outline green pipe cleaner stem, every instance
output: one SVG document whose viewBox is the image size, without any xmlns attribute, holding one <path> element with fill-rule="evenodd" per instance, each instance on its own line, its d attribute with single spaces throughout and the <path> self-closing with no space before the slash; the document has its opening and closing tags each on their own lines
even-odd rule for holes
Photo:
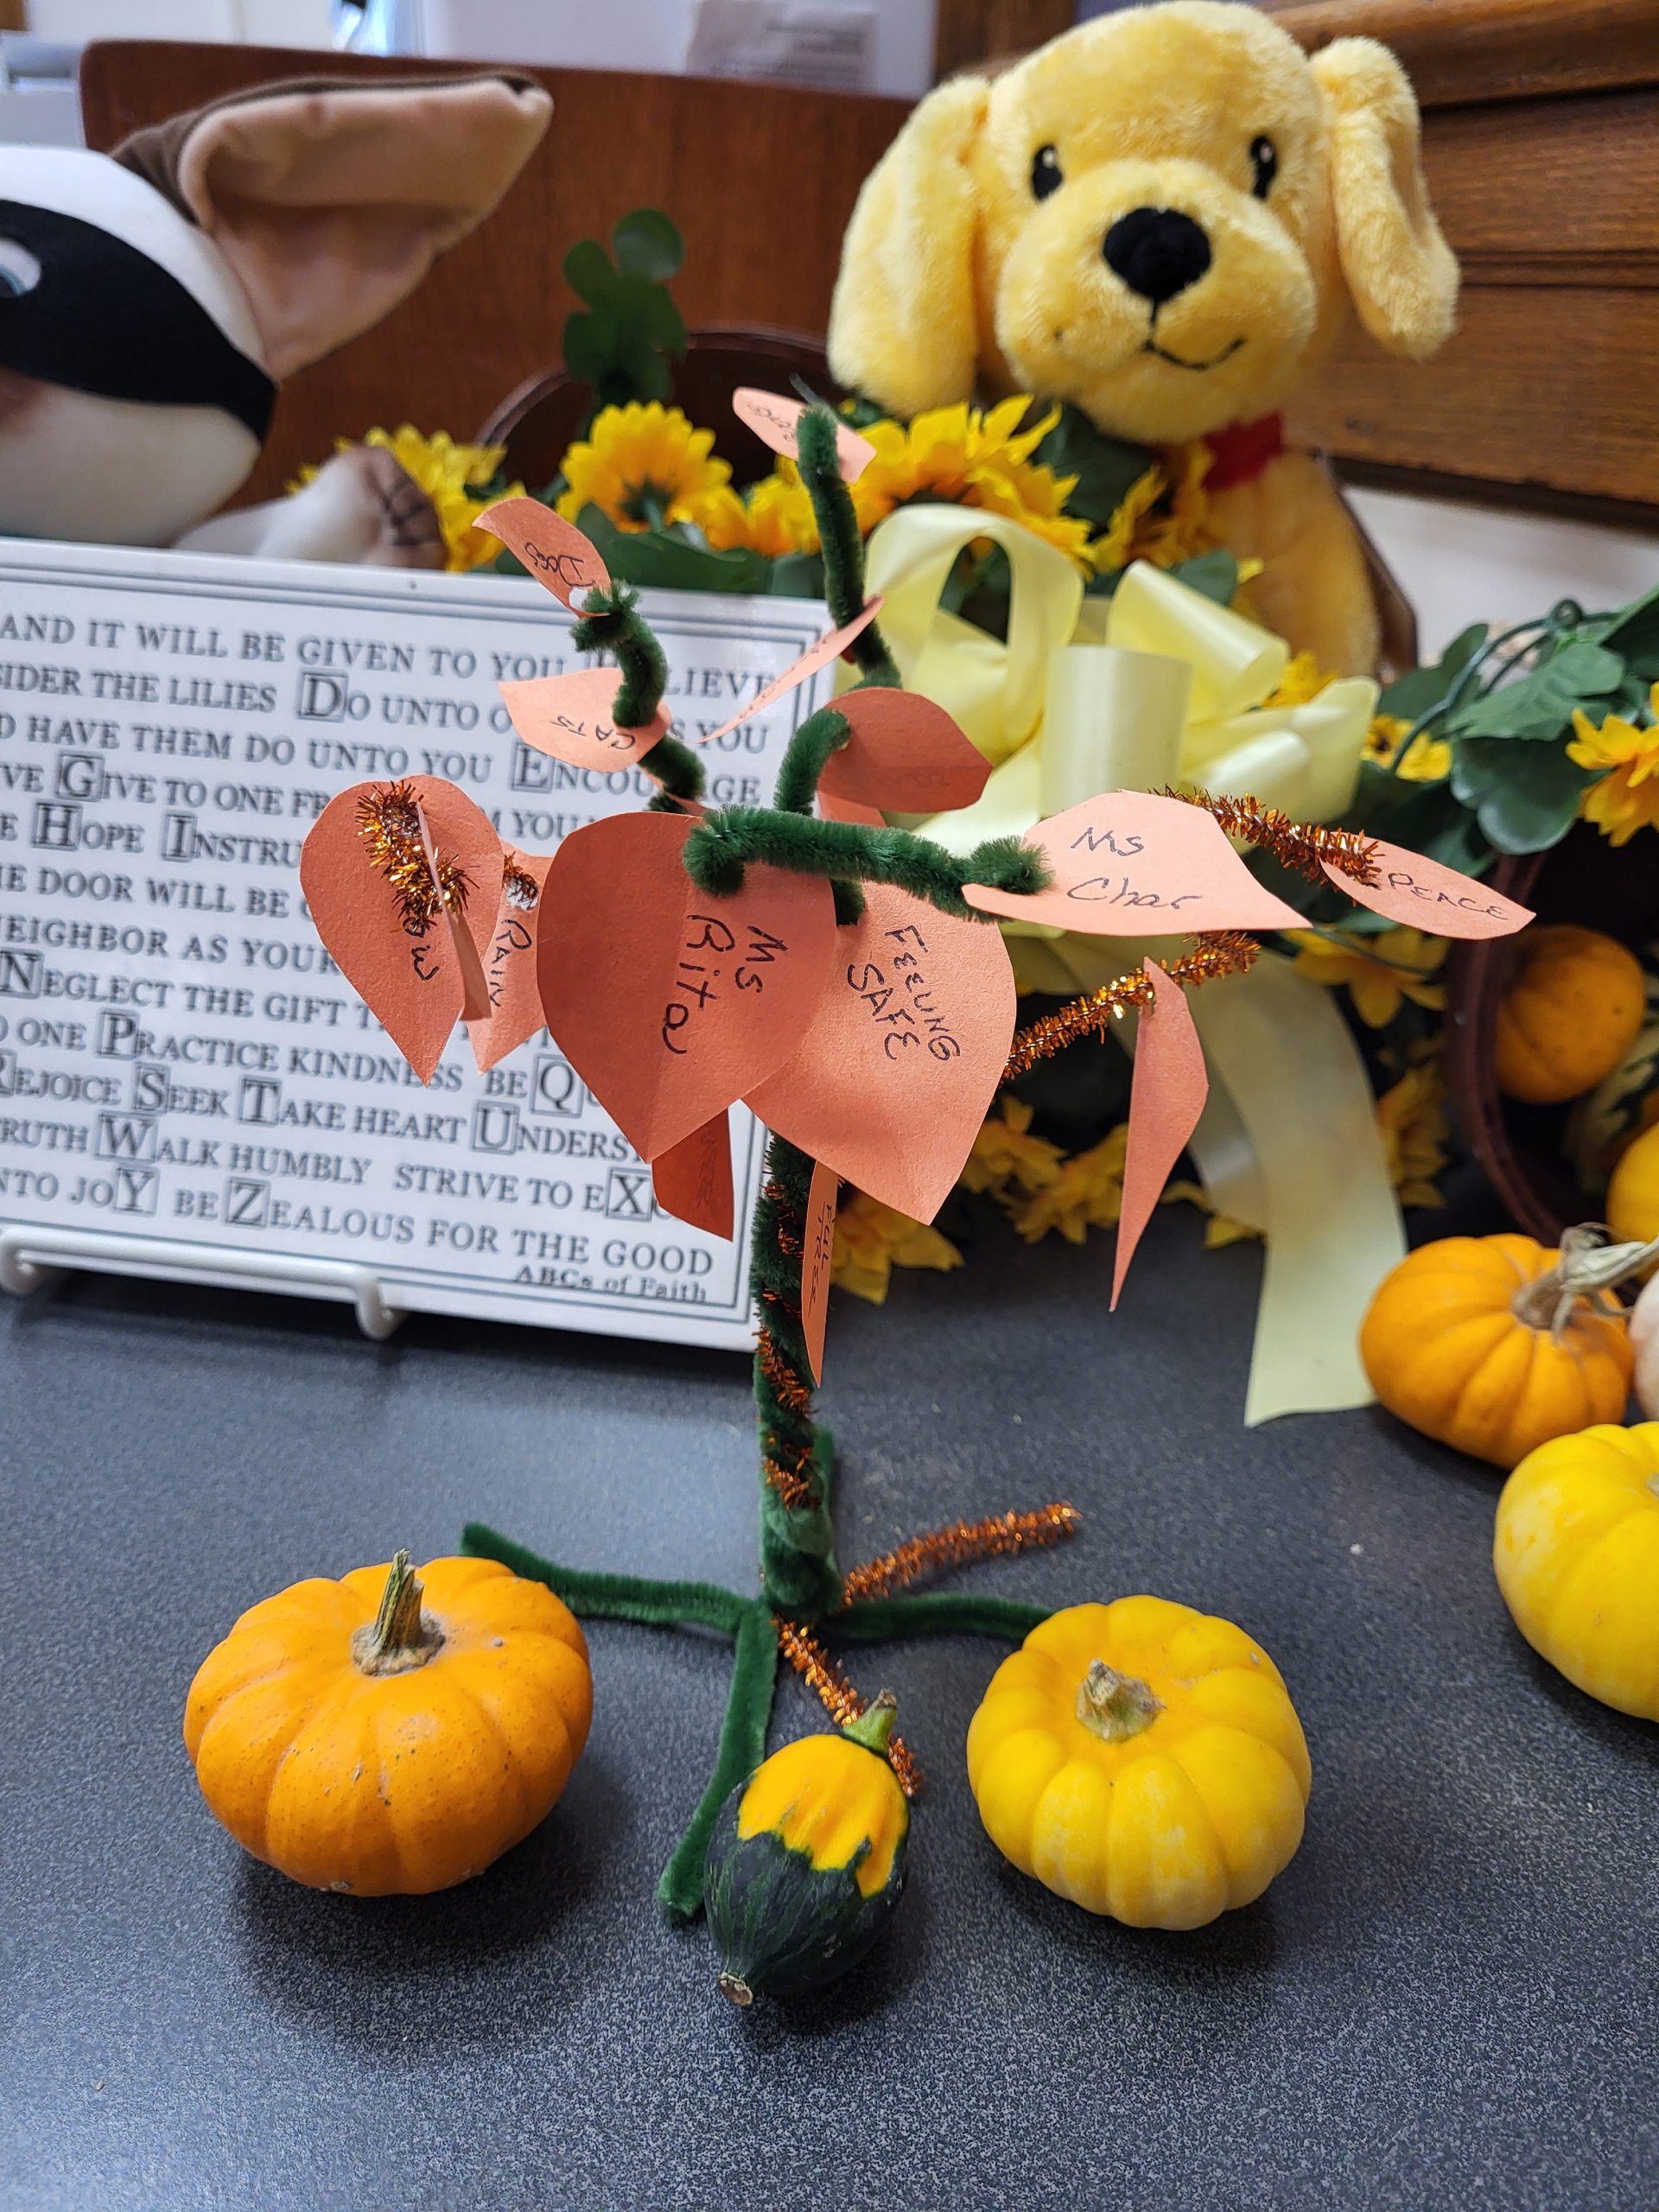
<svg viewBox="0 0 1659 2212">
<path fill-rule="evenodd" d="M 819 1624 L 826 1634 L 860 1643 L 887 1642 L 920 1636 L 968 1634 L 1020 1642 L 1054 1611 L 1052 1607 L 1005 1598 L 945 1592 L 866 1599 L 824 1619 Z"/>
<path fill-rule="evenodd" d="M 993 923 L 996 918 L 969 906 L 962 895 L 963 885 L 975 882 L 1020 896 L 1039 891 L 1052 879 L 1036 850 L 1013 836 L 988 840 L 964 859 L 910 831 L 809 817 L 768 809 L 739 806 L 712 812 L 698 823 L 685 843 L 684 863 L 695 883 L 712 896 L 729 896 L 741 889 L 747 866 L 760 863 L 832 879 L 842 877 L 893 885 L 948 914 Z"/>
<path fill-rule="evenodd" d="M 797 446 L 800 477 L 810 500 L 820 537 L 825 575 L 825 596 L 834 626 L 840 629 L 855 618 L 866 602 L 863 543 L 849 489 L 841 474 L 836 447 L 837 417 L 822 404 L 809 407 L 798 423 Z M 902 680 L 877 623 L 871 622 L 847 649 L 864 683 L 900 688 Z"/>
<path fill-rule="evenodd" d="M 702 1905 L 708 1841 L 726 1798 L 765 1760 L 767 1727 L 774 1698 L 779 1655 L 776 1634 L 769 1606 L 762 1600 L 747 1604 L 737 1631 L 730 1689 L 714 1770 L 692 1817 L 660 1877 L 657 1895 L 671 1923 L 682 1924 L 694 1916 Z"/>
<path fill-rule="evenodd" d="M 811 816 L 822 773 L 830 759 L 847 744 L 853 732 L 846 715 L 828 706 L 810 715 L 791 735 L 778 774 L 773 803 L 777 810 L 806 817 Z"/>
<path fill-rule="evenodd" d="M 460 1548 L 464 1555 L 494 1559 L 523 1578 L 543 1582 L 582 1619 L 610 1618 L 656 1626 L 704 1626 L 735 1637 L 751 1602 L 718 1586 L 697 1582 L 677 1582 L 569 1568 L 554 1564 L 484 1523 L 470 1521 L 463 1529 Z"/>
</svg>

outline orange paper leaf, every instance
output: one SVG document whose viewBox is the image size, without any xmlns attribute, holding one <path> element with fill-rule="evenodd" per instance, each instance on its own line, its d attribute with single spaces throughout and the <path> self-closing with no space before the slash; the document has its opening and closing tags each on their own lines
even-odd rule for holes
<svg viewBox="0 0 1659 2212">
<path fill-rule="evenodd" d="M 797 1046 L 821 995 L 836 941 L 832 893 L 825 880 L 752 865 L 740 893 L 716 899 L 697 889 L 683 866 L 683 846 L 695 824 L 684 817 L 633 813 L 596 821 L 569 834 L 558 849 L 546 879 L 537 954 L 541 993 L 549 1026 L 562 1050 L 643 1160 L 654 1161 L 773 1071 Z"/>
<path fill-rule="evenodd" d="M 982 792 L 991 768 L 946 710 L 921 695 L 886 687 L 861 687 L 845 693 L 832 704 L 852 724 L 853 734 L 845 747 L 830 757 L 819 782 L 820 791 L 837 802 L 854 801 L 868 809 L 887 808 L 898 812 L 928 814 L 971 806 Z"/>
<path fill-rule="evenodd" d="M 610 579 L 605 563 L 591 541 L 573 524 L 536 499 L 522 497 L 498 502 L 478 517 L 475 526 L 496 536 L 543 585 L 569 610 L 579 613 L 575 599 L 594 588 L 609 588 Z"/>
<path fill-rule="evenodd" d="M 1150 959 L 1144 963 L 1154 988 L 1153 1002 L 1138 1016 L 1128 1127 L 1111 1301 L 1115 1310 L 1133 1255 L 1175 1164 L 1192 1137 L 1207 1098 L 1208 1078 L 1199 1038 L 1183 988 Z"/>
<path fill-rule="evenodd" d="M 661 1210 L 678 1219 L 728 1241 L 734 1234 L 734 1206 L 728 1113 L 724 1109 L 670 1150 L 658 1155 L 652 1167 L 653 1193 Z"/>
<path fill-rule="evenodd" d="M 503 857 L 497 833 L 479 808 L 456 785 L 421 775 L 397 784 L 362 783 L 336 795 L 305 838 L 300 868 L 302 892 L 324 946 L 424 1083 L 430 1079 L 467 999 L 470 974 L 476 1003 L 482 994 L 482 947 L 493 928 L 500 897 Z M 438 896 L 434 863 L 443 878 L 458 871 L 464 901 L 461 912 Z M 365 806 L 386 827 L 378 846 L 364 836 Z M 406 873 L 400 879 L 390 871 L 398 859 Z"/>
<path fill-rule="evenodd" d="M 1491 938 L 1516 932 L 1533 918 L 1532 912 L 1476 880 L 1429 858 L 1377 839 L 1373 841 L 1379 881 L 1368 887 L 1325 862 L 1325 874 L 1344 895 L 1394 921 L 1438 936 L 1469 939 Z"/>
<path fill-rule="evenodd" d="M 535 749 L 580 766 L 607 772 L 629 769 L 669 733 L 670 715 L 661 705 L 648 725 L 630 727 L 616 724 L 611 712 L 620 679 L 614 667 L 601 666 L 543 678 L 501 683 L 499 687 L 517 734 Z"/>
<path fill-rule="evenodd" d="M 840 1177 L 822 1161 L 816 1161 L 810 1183 L 804 1238 L 801 1306 L 802 1330 L 813 1382 L 822 1380 L 829 1294 L 830 1287 Z"/>
<path fill-rule="evenodd" d="M 732 403 L 734 413 L 772 451 L 792 460 L 798 458 L 798 428 L 806 404 L 758 389 L 745 387 L 734 391 Z M 875 446 L 846 423 L 836 424 L 837 458 L 841 476 L 849 483 L 855 481 L 876 454 Z"/>
<path fill-rule="evenodd" d="M 895 887 L 870 884 L 861 921 L 837 931 L 834 969 L 804 1040 L 787 1062 L 746 1099 L 769 1127 L 871 1196 L 922 1222 L 930 1221 L 956 1182 L 1001 1078 L 1013 1032 L 1016 999 L 1012 969 L 997 931 L 973 921 L 941 914 Z"/>
<path fill-rule="evenodd" d="M 505 852 L 505 869 L 495 925 L 481 959 L 489 1012 L 481 1020 L 468 1020 L 468 1039 L 480 1073 L 494 1065 L 545 1026 L 537 977 L 537 947 L 542 893 L 553 855 L 531 855 L 511 847 Z"/>
<path fill-rule="evenodd" d="M 745 722 L 761 714 L 822 667 L 840 656 L 874 619 L 883 602 L 879 597 L 870 600 L 855 617 L 842 627 L 825 633 L 717 730 L 697 736 L 696 742 L 705 745 L 714 744 Z"/>
<path fill-rule="evenodd" d="M 964 887 L 963 899 L 982 912 L 1088 933 L 1125 937 L 1247 929 L 1300 928 L 1302 918 L 1257 882 L 1212 817 L 1183 801 L 1144 792 L 1122 791 L 1098 796 L 1043 822 L 1026 840 L 1046 858 L 1054 881 L 1042 892 L 1021 897 L 976 884 Z"/>
</svg>

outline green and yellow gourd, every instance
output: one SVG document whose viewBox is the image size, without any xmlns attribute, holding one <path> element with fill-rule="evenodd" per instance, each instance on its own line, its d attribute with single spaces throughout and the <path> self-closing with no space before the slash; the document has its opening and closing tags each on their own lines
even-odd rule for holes
<svg viewBox="0 0 1659 2212">
<path fill-rule="evenodd" d="M 817 1989 L 846 1972 L 866 1955 L 886 1926 L 905 1885 L 908 1831 L 908 1805 L 885 1751 L 897 1707 L 887 1691 L 840 1732 L 802 1738 L 770 1757 L 727 1798 L 710 1839 L 706 1866 L 705 1909 L 721 1963 L 717 1986 L 733 2003 L 747 2007 L 758 1995 L 795 1996 Z"/>
</svg>

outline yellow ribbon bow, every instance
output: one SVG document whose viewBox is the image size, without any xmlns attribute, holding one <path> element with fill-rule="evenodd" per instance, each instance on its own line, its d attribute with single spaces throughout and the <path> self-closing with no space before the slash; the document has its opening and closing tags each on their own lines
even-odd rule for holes
<svg viewBox="0 0 1659 2212">
<path fill-rule="evenodd" d="M 1267 705 L 1290 664 L 1285 641 L 1143 561 L 1128 568 L 1110 601 L 1087 598 L 1071 559 L 1012 518 L 943 504 L 906 507 L 885 520 L 868 541 L 868 587 L 884 597 L 882 627 L 906 684 L 948 709 L 993 768 L 976 805 L 914 824 L 961 854 L 989 836 L 1016 834 L 1103 790 L 1199 784 L 1223 794 L 1252 795 L 1301 819 L 1330 820 L 1351 804 L 1378 690 L 1369 678 L 1337 678 L 1303 705 Z M 1245 1415 L 1250 1424 L 1292 1411 L 1336 1410 L 1370 1401 L 1355 1339 L 1371 1292 L 1406 1249 L 1399 1210 L 1376 1124 L 1374 1096 L 1361 1058 L 1328 993 L 1269 955 L 1249 975 L 1205 988 L 1192 1006 L 1214 1082 L 1192 1150 L 1216 1209 L 1261 1230 L 1268 1245 Z M 1007 924 L 1021 988 L 1066 994 L 1095 986 L 1157 949 Z M 944 610 L 939 601 L 963 548 L 987 538 L 1004 550 L 1013 574 L 1007 644 Z"/>
</svg>

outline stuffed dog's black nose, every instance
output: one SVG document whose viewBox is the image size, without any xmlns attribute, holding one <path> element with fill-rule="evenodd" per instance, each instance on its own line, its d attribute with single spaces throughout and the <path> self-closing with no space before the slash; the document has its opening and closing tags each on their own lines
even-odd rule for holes
<svg viewBox="0 0 1659 2212">
<path fill-rule="evenodd" d="M 1141 207 L 1124 214 L 1113 224 L 1103 240 L 1103 255 L 1108 265 L 1134 291 L 1150 301 L 1155 310 L 1203 276 L 1211 265 L 1211 250 L 1205 231 L 1189 216 L 1173 210 Z"/>
</svg>

